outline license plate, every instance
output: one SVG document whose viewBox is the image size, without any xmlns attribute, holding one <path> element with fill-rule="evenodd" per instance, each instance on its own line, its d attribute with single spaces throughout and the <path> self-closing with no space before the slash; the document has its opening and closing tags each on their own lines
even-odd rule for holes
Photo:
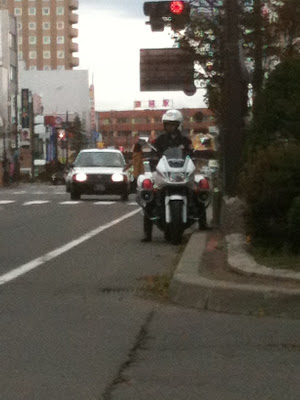
<svg viewBox="0 0 300 400">
<path fill-rule="evenodd" d="M 97 192 L 101 192 L 105 191 L 105 186 L 101 184 L 98 184 L 94 185 L 94 190 Z"/>
</svg>

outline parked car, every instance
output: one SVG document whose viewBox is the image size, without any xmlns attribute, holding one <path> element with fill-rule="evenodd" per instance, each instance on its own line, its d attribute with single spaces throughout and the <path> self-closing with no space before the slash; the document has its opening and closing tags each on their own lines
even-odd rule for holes
<svg viewBox="0 0 300 400">
<path fill-rule="evenodd" d="M 109 194 L 120 195 L 123 200 L 127 200 L 130 192 L 129 172 L 123 170 L 125 166 L 125 160 L 121 151 L 114 149 L 88 149 L 80 151 L 76 158 L 73 167 L 68 174 L 66 180 L 66 190 L 70 192 L 71 201 L 80 199 L 81 195 L 104 194 Z"/>
</svg>

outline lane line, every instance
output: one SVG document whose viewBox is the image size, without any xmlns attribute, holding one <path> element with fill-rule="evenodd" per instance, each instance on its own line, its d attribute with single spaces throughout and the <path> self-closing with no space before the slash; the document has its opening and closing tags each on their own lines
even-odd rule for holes
<svg viewBox="0 0 300 400">
<path fill-rule="evenodd" d="M 3 205 L 15 203 L 15 201 L 13 200 L 0 200 L 0 205 Z"/>
<path fill-rule="evenodd" d="M 93 237 L 119 223 L 126 219 L 127 219 L 136 214 L 141 210 L 137 209 L 126 214 L 119 218 L 99 227 L 64 245 L 48 253 L 16 268 L 11 271 L 0 276 L 0 285 L 7 283 L 23 275 L 53 259 L 70 250 Z"/>
</svg>

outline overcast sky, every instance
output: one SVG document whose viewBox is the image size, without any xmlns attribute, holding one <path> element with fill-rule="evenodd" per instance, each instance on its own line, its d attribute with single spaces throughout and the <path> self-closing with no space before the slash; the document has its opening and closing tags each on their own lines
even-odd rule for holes
<svg viewBox="0 0 300 400">
<path fill-rule="evenodd" d="M 95 88 L 96 111 L 133 109 L 134 101 L 142 100 L 142 105 L 148 105 L 148 100 L 156 100 L 156 105 L 162 104 L 162 99 L 172 99 L 174 108 L 188 107 L 205 107 L 203 100 L 203 91 L 199 90 L 194 96 L 189 97 L 180 92 L 139 92 L 139 49 L 144 48 L 165 48 L 172 47 L 173 43 L 171 38 L 172 32 L 168 29 L 163 32 L 152 32 L 150 26 L 145 24 L 147 18 L 143 12 L 143 0 L 79 0 L 79 21 L 78 25 L 79 35 L 77 41 L 79 45 L 79 58 L 80 62 L 79 69 L 89 69 L 90 82 L 93 76 Z"/>
</svg>

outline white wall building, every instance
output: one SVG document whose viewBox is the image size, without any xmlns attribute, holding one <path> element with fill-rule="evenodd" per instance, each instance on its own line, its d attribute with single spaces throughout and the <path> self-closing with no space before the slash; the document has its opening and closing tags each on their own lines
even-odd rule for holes
<svg viewBox="0 0 300 400">
<path fill-rule="evenodd" d="M 64 116 L 68 110 L 69 115 L 73 115 L 77 114 L 81 120 L 87 133 L 90 133 L 90 108 L 89 85 L 89 78 L 87 70 L 35 71 L 25 70 L 20 65 L 19 82 L 20 89 L 29 89 L 33 95 L 36 94 L 40 96 L 43 109 L 43 115 L 51 115 Z"/>
</svg>

